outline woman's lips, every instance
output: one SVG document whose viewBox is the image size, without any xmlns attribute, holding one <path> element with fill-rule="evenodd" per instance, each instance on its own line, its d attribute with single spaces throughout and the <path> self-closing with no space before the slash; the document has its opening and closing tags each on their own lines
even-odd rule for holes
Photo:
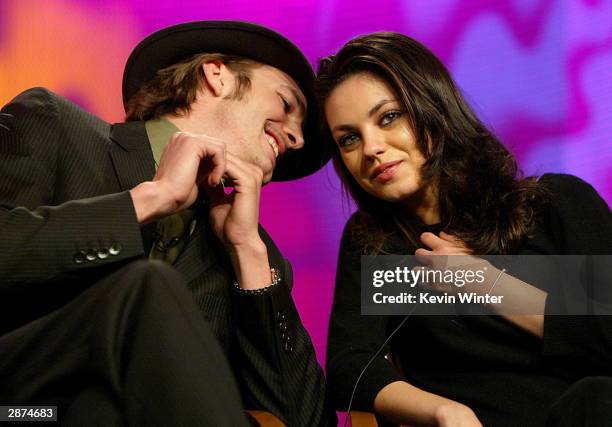
<svg viewBox="0 0 612 427">
<path fill-rule="evenodd" d="M 385 183 L 392 179 L 395 175 L 396 172 L 399 166 L 402 162 L 401 160 L 398 161 L 388 162 L 380 165 L 375 169 L 372 175 L 373 178 L 380 182 Z"/>
</svg>

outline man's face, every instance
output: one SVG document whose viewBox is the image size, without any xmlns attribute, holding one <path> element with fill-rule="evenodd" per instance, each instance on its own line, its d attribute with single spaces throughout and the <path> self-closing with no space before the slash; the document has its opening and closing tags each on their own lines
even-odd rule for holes
<svg viewBox="0 0 612 427">
<path fill-rule="evenodd" d="M 251 85 L 239 99 L 224 99 L 219 103 L 215 116 L 218 122 L 215 136 L 225 141 L 229 152 L 261 168 L 264 175 L 264 182 L 270 181 L 277 160 L 289 150 L 302 148 L 304 144 L 302 125 L 306 115 L 306 98 L 294 80 L 285 73 L 271 66 L 262 65 L 253 69 L 251 75 Z"/>
</svg>

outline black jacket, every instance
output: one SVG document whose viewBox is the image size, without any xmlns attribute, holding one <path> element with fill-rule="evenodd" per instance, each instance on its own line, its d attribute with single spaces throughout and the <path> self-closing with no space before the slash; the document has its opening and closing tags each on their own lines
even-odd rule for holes
<svg viewBox="0 0 612 427">
<path fill-rule="evenodd" d="M 137 222 L 129 190 L 141 182 L 152 179 L 155 173 L 153 157 L 143 122 L 133 122 L 111 125 L 44 89 L 35 88 L 21 94 L 3 108 L 0 117 L 0 307 L 1 312 L 0 333 L 7 332 L 61 306 L 86 287 L 130 261 L 144 257 L 148 250 L 154 225 L 140 227 Z M 261 235 L 268 248 L 270 265 L 281 270 L 284 280 L 269 293 L 255 296 L 242 296 L 231 289 L 234 275 L 225 252 L 206 224 L 207 213 L 204 208 L 199 214 L 198 226 L 175 265 L 182 274 L 227 354 L 242 392 L 246 407 L 271 411 L 290 425 L 312 426 L 327 423 L 324 407 L 325 384 L 310 339 L 302 325 L 290 294 L 292 283 L 291 267 L 262 228 Z"/>
</svg>

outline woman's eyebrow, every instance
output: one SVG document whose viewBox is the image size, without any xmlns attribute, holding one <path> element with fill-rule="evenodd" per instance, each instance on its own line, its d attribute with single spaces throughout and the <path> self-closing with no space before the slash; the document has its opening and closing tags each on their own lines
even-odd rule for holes
<svg viewBox="0 0 612 427">
<path fill-rule="evenodd" d="M 372 117 L 381 108 L 385 105 L 389 103 L 391 103 L 397 101 L 393 99 L 383 99 L 373 106 L 368 113 L 368 117 Z"/>
<path fill-rule="evenodd" d="M 396 102 L 396 99 L 383 99 L 376 104 L 368 111 L 367 116 L 370 117 L 374 116 L 385 104 Z M 333 132 L 338 131 L 342 131 L 353 130 L 356 126 L 349 124 L 344 124 L 334 127 L 331 131 Z"/>
</svg>

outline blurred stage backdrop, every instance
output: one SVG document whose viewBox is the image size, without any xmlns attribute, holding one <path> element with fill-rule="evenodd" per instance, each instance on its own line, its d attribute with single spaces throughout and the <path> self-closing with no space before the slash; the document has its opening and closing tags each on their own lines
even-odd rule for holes
<svg viewBox="0 0 612 427">
<path fill-rule="evenodd" d="M 424 42 L 443 60 L 478 113 L 516 155 L 525 173 L 563 172 L 574 174 L 590 182 L 610 204 L 612 199 L 612 0 L 507 0 L 489 1 L 467 0 L 350 0 L 210 0 L 206 1 L 118 0 L 0 0 L 0 105 L 6 103 L 22 90 L 34 86 L 46 86 L 109 121 L 122 121 L 121 80 L 125 60 L 139 40 L 159 28 L 186 21 L 212 19 L 237 19 L 263 24 L 284 34 L 300 47 L 314 65 L 319 57 L 335 52 L 345 41 L 356 35 L 379 30 L 400 31 Z M 295 282 L 294 295 L 303 320 L 312 337 L 320 362 L 324 362 L 328 319 L 331 305 L 339 238 L 344 224 L 353 208 L 343 197 L 331 166 L 315 175 L 297 182 L 268 185 L 264 191 L 261 221 L 294 266 Z"/>
</svg>

